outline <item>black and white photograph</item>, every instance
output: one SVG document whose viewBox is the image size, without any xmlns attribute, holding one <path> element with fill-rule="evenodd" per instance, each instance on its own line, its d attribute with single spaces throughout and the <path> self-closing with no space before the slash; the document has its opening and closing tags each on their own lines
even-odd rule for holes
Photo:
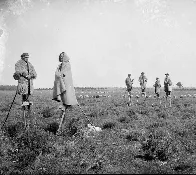
<svg viewBox="0 0 196 175">
<path fill-rule="evenodd" d="M 194 80 L 196 60 L 196 0 L 0 0 L 0 174 L 4 175 L 15 174 L 21 175 L 58 174 L 196 174 L 196 78 Z"/>
</svg>

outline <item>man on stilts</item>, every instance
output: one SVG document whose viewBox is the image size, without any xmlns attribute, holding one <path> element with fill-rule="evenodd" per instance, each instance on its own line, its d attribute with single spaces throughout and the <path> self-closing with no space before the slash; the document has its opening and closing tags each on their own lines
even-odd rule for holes
<svg viewBox="0 0 196 175">
<path fill-rule="evenodd" d="M 30 108 L 32 104 L 33 103 L 29 101 L 29 96 L 32 95 L 34 89 L 33 86 L 33 79 L 36 79 L 37 75 L 34 68 L 32 64 L 28 61 L 29 55 L 28 53 L 24 53 L 21 55 L 21 59 L 15 64 L 15 72 L 13 76 L 15 80 L 18 80 L 17 93 L 17 94 L 22 95 L 22 102 L 23 116 L 25 124 L 25 127 L 28 127 L 33 124 L 31 116 L 31 110 Z M 26 117 L 25 111 L 27 107 L 28 111 L 28 115 Z"/>
<path fill-rule="evenodd" d="M 131 95 L 133 94 L 131 94 L 133 82 L 134 79 L 131 79 L 131 74 L 128 74 L 128 76 L 125 81 L 125 83 L 127 87 L 128 96 L 129 100 L 128 102 L 128 106 L 132 105 L 132 100 Z"/>
<path fill-rule="evenodd" d="M 160 90 L 161 86 L 159 78 L 157 77 L 154 85 L 153 86 L 155 87 L 155 91 L 157 102 L 158 100 L 160 105 L 161 104 L 160 95 Z"/>
<path fill-rule="evenodd" d="M 67 53 L 63 52 L 59 55 L 59 62 L 61 62 L 61 63 L 57 68 L 56 72 L 55 73 L 55 78 L 53 90 L 53 100 L 57 101 L 58 102 L 62 102 L 64 107 L 64 109 L 62 109 L 63 112 L 57 133 L 60 134 L 61 130 L 62 130 L 62 126 L 65 121 L 65 113 L 67 109 L 71 109 L 73 106 L 74 105 L 78 105 L 77 98 L 76 100 L 75 90 L 73 84 L 71 68 L 70 59 L 66 54 Z"/>
<path fill-rule="evenodd" d="M 166 76 L 164 80 L 164 90 L 166 94 L 166 103 L 168 102 L 168 98 L 169 100 L 169 107 L 173 106 L 171 104 L 171 96 L 172 86 L 172 82 L 170 78 L 168 73 L 165 74 Z M 166 104 L 165 105 L 166 108 Z"/>
<path fill-rule="evenodd" d="M 146 96 L 146 89 L 147 79 L 148 81 L 147 77 L 146 77 L 144 72 L 142 72 L 139 78 L 139 80 L 141 88 L 141 96 L 147 97 Z"/>
</svg>

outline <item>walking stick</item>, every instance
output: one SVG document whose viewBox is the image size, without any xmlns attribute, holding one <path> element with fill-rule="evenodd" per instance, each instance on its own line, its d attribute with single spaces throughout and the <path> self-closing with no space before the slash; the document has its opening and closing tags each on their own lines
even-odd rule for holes
<svg viewBox="0 0 196 175">
<path fill-rule="evenodd" d="M 2 128 L 3 128 L 8 118 L 12 107 L 16 97 L 17 96 L 18 86 L 17 87 L 16 92 L 13 100 L 7 115 L 3 123 Z"/>
<path fill-rule="evenodd" d="M 92 124 L 89 119 L 88 119 L 86 114 L 81 107 L 79 103 L 78 105 L 83 114 L 86 118 L 88 122 L 88 123 L 92 125 Z M 87 123 L 86 126 L 88 125 Z"/>
<path fill-rule="evenodd" d="M 59 132 L 60 131 L 65 118 L 65 114 L 67 107 L 64 109 L 61 108 L 62 111 L 63 109 L 63 112 L 59 126 L 59 128 L 57 132 Z M 78 105 L 78 106 L 82 112 L 83 114 L 86 118 L 88 122 L 88 123 L 85 124 L 85 127 L 87 127 L 89 123 L 92 127 L 93 125 L 92 124 L 87 117 L 86 113 L 85 113 L 79 104 Z"/>
</svg>

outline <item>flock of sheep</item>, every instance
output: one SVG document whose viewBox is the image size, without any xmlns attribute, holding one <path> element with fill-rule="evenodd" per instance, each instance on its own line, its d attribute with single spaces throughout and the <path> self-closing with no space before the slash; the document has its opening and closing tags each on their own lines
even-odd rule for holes
<svg viewBox="0 0 196 175">
<path fill-rule="evenodd" d="M 104 97 L 108 97 L 108 98 L 112 96 L 107 94 L 110 92 L 106 91 L 96 91 L 98 92 L 92 92 L 97 94 L 95 95 L 96 94 L 91 95 L 91 92 L 87 92 L 90 94 L 85 94 L 83 95 L 81 94 L 76 97 L 80 99 L 87 98 L 95 98 Z M 82 91 L 82 92 L 79 93 L 86 93 Z"/>
<path fill-rule="evenodd" d="M 80 92 L 80 95 L 77 95 L 77 98 L 81 99 L 88 98 L 95 98 L 106 97 L 108 98 L 112 96 L 111 94 L 116 92 L 114 91 L 105 91 L 89 92 L 82 92 L 84 91 Z M 184 94 L 186 95 L 181 95 L 177 97 L 176 95 L 172 95 L 172 97 L 176 99 L 177 98 L 184 98 L 189 97 L 196 98 L 196 94 Z M 133 92 L 131 96 L 132 98 L 136 97 L 134 98 L 139 98 L 141 97 L 140 92 L 136 92 L 138 91 L 134 92 Z M 152 95 L 147 95 L 146 98 L 157 98 L 155 94 L 154 96 Z M 128 95 L 124 94 L 121 94 L 122 97 L 126 97 Z M 165 96 L 162 96 L 162 98 L 165 98 Z M 137 95 L 132 95 L 135 93 Z"/>
</svg>

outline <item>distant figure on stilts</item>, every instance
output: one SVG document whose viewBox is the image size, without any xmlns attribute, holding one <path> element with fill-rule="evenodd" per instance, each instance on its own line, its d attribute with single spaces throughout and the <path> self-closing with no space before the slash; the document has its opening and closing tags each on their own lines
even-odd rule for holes
<svg viewBox="0 0 196 175">
<path fill-rule="evenodd" d="M 160 100 L 159 102 L 161 105 L 160 94 L 160 90 L 161 86 L 159 78 L 157 77 L 154 85 L 153 85 L 155 88 L 155 92 L 157 101 Z"/>
<path fill-rule="evenodd" d="M 141 88 L 141 96 L 147 97 L 146 96 L 146 89 L 147 79 L 148 81 L 147 77 L 146 77 L 144 72 L 142 72 L 139 78 L 139 80 Z"/>
<path fill-rule="evenodd" d="M 125 81 L 125 83 L 127 87 L 128 96 L 129 100 L 128 102 L 128 106 L 132 105 L 132 101 L 131 94 L 133 82 L 134 79 L 131 79 L 131 74 L 128 74 L 128 76 Z"/>
<path fill-rule="evenodd" d="M 170 78 L 168 73 L 165 74 L 166 76 L 164 80 L 164 90 L 166 94 L 166 103 L 167 103 L 169 97 L 169 107 L 173 106 L 171 104 L 171 96 L 172 86 L 172 82 Z M 165 105 L 166 108 L 166 104 Z"/>
</svg>

